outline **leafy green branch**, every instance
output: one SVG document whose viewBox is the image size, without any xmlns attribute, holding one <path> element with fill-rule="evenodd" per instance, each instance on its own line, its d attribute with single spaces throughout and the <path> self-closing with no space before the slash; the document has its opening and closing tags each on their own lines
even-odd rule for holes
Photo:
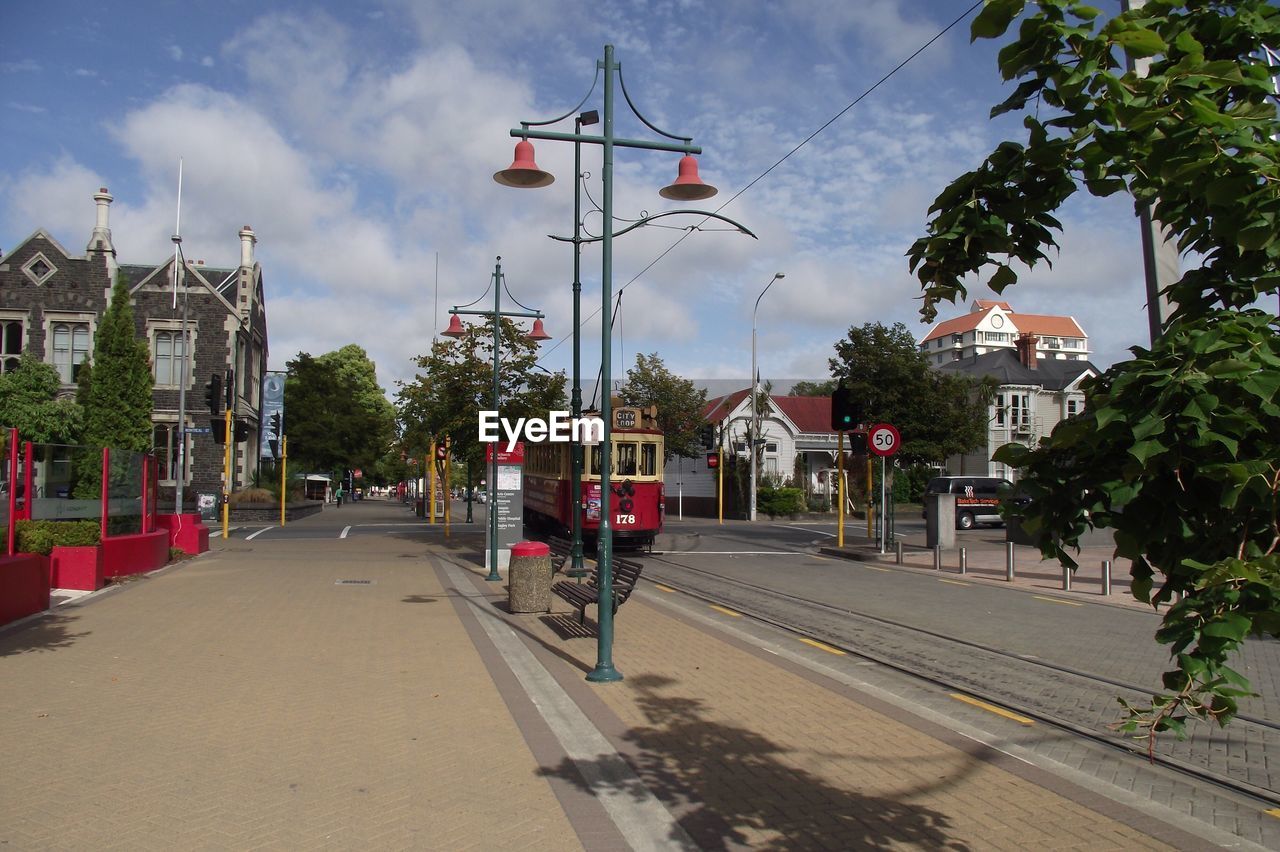
<svg viewBox="0 0 1280 852">
<path fill-rule="evenodd" d="M 1155 0 L 1109 19 L 1077 0 L 989 0 L 970 28 L 973 38 L 1001 38 L 1022 15 L 1014 38 L 999 51 L 1000 74 L 1019 85 L 991 114 L 1037 111 L 1023 116 L 1026 140 L 1001 142 L 978 168 L 956 179 L 933 202 L 926 234 L 907 253 L 923 291 L 922 316 L 932 321 L 939 302 L 963 299 L 975 275 L 998 293 L 1017 283 L 1020 269 L 1050 262 L 1062 224 L 1054 214 L 1080 189 L 1099 197 L 1126 191 L 1196 263 L 1163 293 L 1176 307 L 1157 341 L 1086 385 L 1086 411 L 1061 423 L 1037 448 L 1008 444 L 994 458 L 1016 468 L 1030 503 L 1015 512 L 1045 554 L 1075 567 L 1071 552 L 1089 529 L 1113 529 L 1117 556 L 1130 560 L 1134 596 L 1155 606 L 1168 605 L 1156 641 L 1170 645 L 1175 667 L 1164 675 L 1165 692 L 1143 706 L 1128 705 L 1123 729 L 1152 739 L 1163 730 L 1183 735 L 1189 717 L 1227 725 L 1250 685 L 1226 664 L 1250 635 L 1280 636 L 1277 547 L 1280 537 L 1280 322 L 1262 308 L 1280 292 L 1280 150 L 1272 74 L 1264 49 L 1280 47 L 1280 9 L 1259 0 Z"/>
</svg>

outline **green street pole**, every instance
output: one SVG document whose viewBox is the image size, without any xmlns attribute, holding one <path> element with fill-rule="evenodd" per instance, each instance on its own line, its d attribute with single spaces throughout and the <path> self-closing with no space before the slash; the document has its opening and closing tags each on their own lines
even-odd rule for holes
<svg viewBox="0 0 1280 852">
<path fill-rule="evenodd" d="M 502 581 L 498 569 L 497 481 L 498 459 L 498 443 L 490 446 L 491 458 L 489 482 L 488 515 L 490 539 L 489 555 L 490 559 L 489 574 L 484 578 L 488 581 Z M 501 288 L 500 255 L 495 264 L 493 283 L 495 292 L 495 304 L 493 318 L 493 404 L 495 412 L 499 410 L 499 354 L 501 339 L 500 321 L 501 317 Z"/>
<path fill-rule="evenodd" d="M 612 660 L 613 628 L 612 526 L 611 503 L 611 379 L 613 192 L 614 107 L 613 98 L 613 76 L 615 68 L 612 45 L 606 45 L 603 66 L 603 123 L 602 210 L 603 221 L 602 260 L 601 416 L 603 421 L 600 480 L 601 514 L 597 540 L 598 584 L 599 588 L 597 661 L 595 667 L 585 678 L 591 682 L 609 682 L 621 680 L 623 676 L 615 667 Z"/>
<path fill-rule="evenodd" d="M 613 615 L 611 460 L 611 422 L 612 242 L 615 235 L 613 228 L 613 159 L 615 146 L 682 153 L 688 155 L 701 154 L 701 148 L 693 145 L 691 139 L 657 131 L 680 142 L 622 139 L 614 137 L 614 75 L 621 68 L 614 60 L 614 46 L 606 44 L 604 62 L 597 62 L 597 70 L 603 70 L 603 132 L 601 136 L 583 136 L 579 125 L 573 134 L 535 129 L 532 121 L 510 131 L 510 135 L 524 141 L 517 144 L 517 159 L 510 168 L 494 174 L 497 183 L 518 188 L 537 188 L 551 184 L 553 178 L 536 167 L 532 160 L 532 147 L 521 153 L 522 143 L 532 139 L 598 144 L 603 146 L 602 195 L 603 234 L 600 238 L 582 239 L 577 232 L 580 216 L 575 219 L 575 247 L 583 242 L 599 240 L 602 244 L 602 310 L 603 314 L 601 368 L 603 430 L 601 452 L 601 520 L 598 534 L 597 557 L 599 590 L 597 663 L 586 679 L 593 682 L 609 682 L 623 679 L 612 663 Z M 717 213 L 701 211 L 672 211 L 641 220 L 618 233 L 624 233 L 651 219 L 680 212 L 691 213 L 722 219 L 736 225 L 742 232 L 754 237 L 751 232 Z M 664 197 L 679 200 L 695 200 L 715 194 L 713 186 L 709 194 L 663 193 Z M 642 121 L 652 129 L 658 129 L 641 116 Z M 552 124 L 566 117 L 539 124 Z"/>
<path fill-rule="evenodd" d="M 571 413 L 577 423 L 582 413 L 580 319 L 580 308 L 582 287 L 580 270 L 581 262 L 581 141 L 575 140 L 575 157 L 574 228 L 573 239 L 574 253 L 572 295 L 573 333 L 573 384 L 571 398 Z M 579 573 L 583 572 L 584 555 L 583 550 L 581 481 L 583 472 L 584 450 L 580 441 L 574 441 L 571 447 L 571 508 L 572 518 L 571 531 L 570 570 Z M 575 134 L 580 136 L 582 125 L 582 116 L 575 117 Z"/>
</svg>

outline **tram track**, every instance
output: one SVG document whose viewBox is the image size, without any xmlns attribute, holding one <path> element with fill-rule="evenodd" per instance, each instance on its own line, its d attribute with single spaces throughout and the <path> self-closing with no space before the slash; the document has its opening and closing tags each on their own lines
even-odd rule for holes
<svg viewBox="0 0 1280 852">
<path fill-rule="evenodd" d="M 1239 715 L 1228 733 L 1201 726 L 1186 740 L 1160 739 L 1150 756 L 1146 747 L 1105 727 L 1116 718 L 1116 697 L 1146 702 L 1154 690 L 1141 686 L 892 619 L 818 601 L 653 555 L 646 557 L 645 578 L 710 604 L 728 606 L 745 616 L 803 638 L 814 640 L 944 689 L 974 695 L 997 706 L 1106 747 L 1150 760 L 1174 771 L 1245 796 L 1270 808 L 1280 805 L 1280 791 L 1252 782 L 1237 757 L 1242 739 L 1249 747 L 1274 754 L 1280 762 L 1280 723 L 1249 715 Z"/>
</svg>

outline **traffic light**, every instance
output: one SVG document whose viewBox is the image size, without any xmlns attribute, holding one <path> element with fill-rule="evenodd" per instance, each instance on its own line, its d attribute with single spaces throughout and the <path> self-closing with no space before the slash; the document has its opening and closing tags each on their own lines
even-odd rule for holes
<svg viewBox="0 0 1280 852">
<path fill-rule="evenodd" d="M 231 369 L 227 369 L 225 375 L 225 402 L 228 409 L 232 408 L 235 402 L 234 385 L 234 375 Z"/>
<path fill-rule="evenodd" d="M 250 427 L 247 421 L 238 419 L 234 421 L 234 440 L 238 443 L 242 442 L 248 439 L 250 434 Z"/>
<path fill-rule="evenodd" d="M 214 418 L 210 421 L 212 437 L 215 443 L 221 445 L 226 443 L 226 427 L 225 418 L 219 416 Z"/>
<path fill-rule="evenodd" d="M 222 392 L 222 380 L 221 376 L 214 374 L 206 385 L 206 402 L 211 414 L 217 415 L 221 412 Z"/>
<path fill-rule="evenodd" d="M 273 436 L 278 439 L 281 434 L 281 416 L 280 412 L 275 412 L 270 415 L 270 429 Z"/>
<path fill-rule="evenodd" d="M 437 445 L 435 458 L 440 461 L 443 461 L 447 459 L 448 451 L 447 447 L 442 443 Z"/>
<path fill-rule="evenodd" d="M 715 446 L 715 424 L 707 423 L 702 427 L 700 435 L 702 446 L 707 447 L 711 447 Z"/>
<path fill-rule="evenodd" d="M 831 430 L 838 432 L 843 432 L 855 429 L 864 421 L 865 417 L 862 404 L 854 400 L 852 392 L 842 384 L 833 391 L 831 399 Z"/>
</svg>

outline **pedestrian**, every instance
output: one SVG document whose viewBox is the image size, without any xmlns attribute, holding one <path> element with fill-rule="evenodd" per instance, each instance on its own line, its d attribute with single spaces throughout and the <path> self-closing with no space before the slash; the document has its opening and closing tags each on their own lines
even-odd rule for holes
<svg viewBox="0 0 1280 852">
<path fill-rule="evenodd" d="M 344 496 L 344 491 L 342 486 L 338 486 L 335 493 L 336 505 L 340 508 L 342 504 Z"/>
</svg>

